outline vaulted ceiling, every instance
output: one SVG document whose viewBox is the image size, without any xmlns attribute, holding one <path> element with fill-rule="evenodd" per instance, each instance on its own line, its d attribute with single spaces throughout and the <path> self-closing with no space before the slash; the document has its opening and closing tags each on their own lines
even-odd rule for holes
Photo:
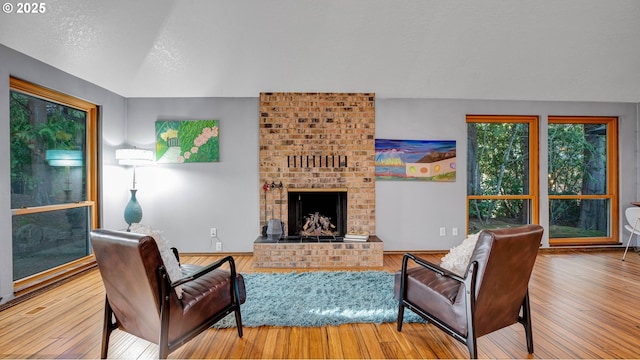
<svg viewBox="0 0 640 360">
<path fill-rule="evenodd" d="M 193 0 L 46 0 L 43 14 L 17 14 L 16 1 L 11 13 L 0 13 L 0 43 L 126 97 L 254 97 L 268 91 L 325 92 L 375 92 L 378 97 L 598 101 L 640 102 L 640 0 L 538 0 L 524 1 L 502 0 Z"/>
</svg>

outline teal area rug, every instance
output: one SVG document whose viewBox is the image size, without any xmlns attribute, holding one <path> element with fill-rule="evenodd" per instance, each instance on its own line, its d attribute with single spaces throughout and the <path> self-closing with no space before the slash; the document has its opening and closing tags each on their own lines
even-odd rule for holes
<svg viewBox="0 0 640 360">
<path fill-rule="evenodd" d="M 247 300 L 241 307 L 243 326 L 254 327 L 266 325 L 271 326 L 287 326 L 312 327 L 353 323 L 376 323 L 393 322 L 397 321 L 398 302 L 394 297 L 394 274 L 382 271 L 320 271 L 314 272 L 268 273 L 251 273 L 243 274 L 245 281 Z M 424 322 L 421 318 L 407 309 L 404 314 L 404 322 Z M 229 327 L 236 326 L 234 316 L 230 315 L 217 324 L 216 327 Z"/>
</svg>

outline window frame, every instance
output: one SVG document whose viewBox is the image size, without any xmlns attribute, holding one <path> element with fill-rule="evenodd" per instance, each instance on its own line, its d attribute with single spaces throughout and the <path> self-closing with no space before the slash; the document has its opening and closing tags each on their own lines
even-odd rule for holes
<svg viewBox="0 0 640 360">
<path fill-rule="evenodd" d="M 599 195 L 548 195 L 549 203 L 551 200 L 598 199 L 608 199 L 610 202 L 609 221 L 610 227 L 609 236 L 605 237 L 563 238 L 553 238 L 549 236 L 549 246 L 556 246 L 585 245 L 614 245 L 619 244 L 619 171 L 618 154 L 619 150 L 618 143 L 618 118 L 611 116 L 549 116 L 548 117 L 548 124 L 607 124 L 607 190 L 605 194 Z"/>
<path fill-rule="evenodd" d="M 469 232 L 469 204 L 471 200 L 522 200 L 529 201 L 531 214 L 530 223 L 539 224 L 540 219 L 539 200 L 539 117 L 532 115 L 466 115 L 466 124 L 473 123 L 523 123 L 528 125 L 529 129 L 529 185 L 528 194 L 518 195 L 466 195 L 466 223 L 467 235 Z"/>
<path fill-rule="evenodd" d="M 83 111 L 87 113 L 86 132 L 86 187 L 87 200 L 78 202 L 11 209 L 12 216 L 32 214 L 83 207 L 89 208 L 90 218 L 90 231 L 99 227 L 98 184 L 98 153 L 97 149 L 98 141 L 98 106 L 87 101 L 14 77 L 9 78 L 10 90 L 22 93 L 48 101 L 57 103 Z M 14 281 L 14 295 L 21 295 L 45 286 L 89 268 L 95 264 L 95 259 L 93 253 L 81 258 L 39 273 Z"/>
</svg>

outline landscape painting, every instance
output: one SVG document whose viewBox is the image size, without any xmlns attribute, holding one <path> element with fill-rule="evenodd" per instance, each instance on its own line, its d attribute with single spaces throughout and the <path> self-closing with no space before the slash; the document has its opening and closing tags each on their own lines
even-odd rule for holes
<svg viewBox="0 0 640 360">
<path fill-rule="evenodd" d="M 155 122 L 156 138 L 156 161 L 159 163 L 183 163 L 206 162 L 219 162 L 219 125 L 218 120 L 188 120 L 164 121 Z"/>
<path fill-rule="evenodd" d="M 375 172 L 376 180 L 398 180 L 421 181 L 452 182 L 456 181 L 456 140 L 401 140 L 375 139 Z"/>
</svg>

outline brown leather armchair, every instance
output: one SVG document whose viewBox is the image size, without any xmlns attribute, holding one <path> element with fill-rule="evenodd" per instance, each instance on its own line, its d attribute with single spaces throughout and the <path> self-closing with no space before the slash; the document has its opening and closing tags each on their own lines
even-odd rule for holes
<svg viewBox="0 0 640 360">
<path fill-rule="evenodd" d="M 439 266 L 411 254 L 404 254 L 401 271 L 395 275 L 395 295 L 399 302 L 397 330 L 401 331 L 405 307 L 411 310 L 444 331 L 457 340 L 467 345 L 471 358 L 477 358 L 476 338 L 516 323 L 522 323 L 525 329 L 528 353 L 533 354 L 533 343 L 528 291 L 528 284 L 539 248 L 544 228 L 538 225 L 526 225 L 519 227 L 484 231 L 480 233 L 465 275 L 459 276 Z M 408 267 L 409 260 L 420 266 Z"/>
<path fill-rule="evenodd" d="M 205 267 L 194 265 L 180 265 L 185 275 L 182 279 L 171 282 L 155 240 L 149 236 L 126 232 L 99 229 L 91 232 L 91 240 L 94 252 L 106 292 L 105 309 L 101 357 L 106 358 L 108 353 L 109 337 L 116 328 L 159 345 L 159 358 L 166 358 L 167 355 L 229 314 L 235 312 L 238 335 L 242 338 L 242 327 L 240 304 L 245 302 L 246 295 L 243 277 L 236 273 L 233 257 L 228 256 Z M 183 289 L 181 299 L 174 289 L 181 285 Z"/>
</svg>

